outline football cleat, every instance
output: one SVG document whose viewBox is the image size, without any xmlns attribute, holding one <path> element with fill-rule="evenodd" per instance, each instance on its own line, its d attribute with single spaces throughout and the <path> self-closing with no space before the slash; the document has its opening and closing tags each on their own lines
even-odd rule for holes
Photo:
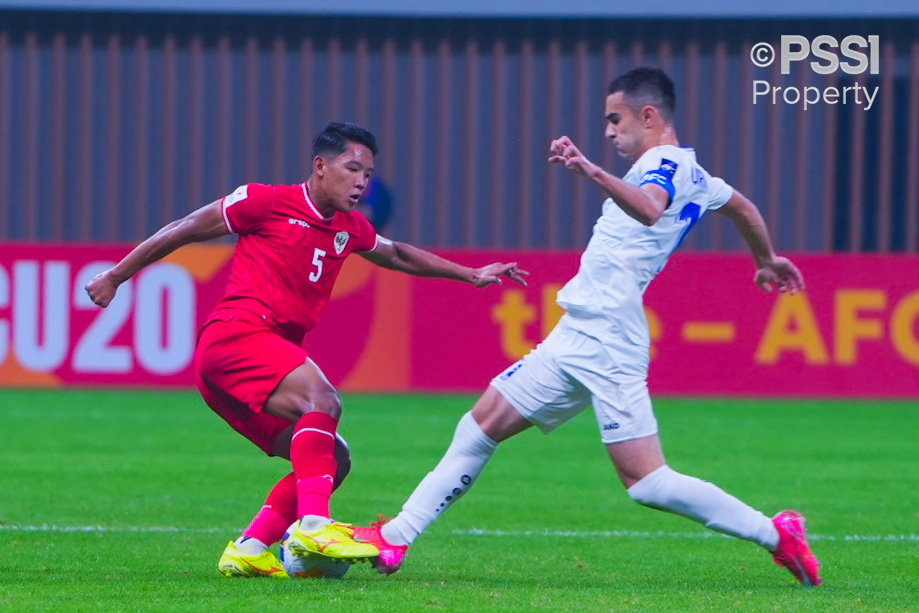
<svg viewBox="0 0 919 613">
<path fill-rule="evenodd" d="M 822 581 L 819 575 L 819 564 L 811 550 L 805 534 L 804 517 L 796 511 L 786 510 L 777 514 L 772 520 L 779 534 L 779 543 L 773 554 L 773 559 L 777 565 L 786 567 L 806 588 L 820 585 Z"/>
<path fill-rule="evenodd" d="M 217 567 L 219 572 L 227 577 L 258 577 L 289 578 L 287 573 L 283 568 L 279 560 L 268 549 L 255 556 L 244 554 L 237 549 L 234 542 L 230 541 L 220 557 Z"/>
<path fill-rule="evenodd" d="M 373 558 L 379 556 L 379 550 L 372 544 L 356 541 L 352 538 L 353 529 L 350 525 L 337 522 L 325 525 L 316 531 L 308 532 L 302 528 L 301 522 L 297 522 L 287 541 L 288 548 L 295 555 L 304 556 L 311 552 L 330 558 L 356 561 Z"/>
<path fill-rule="evenodd" d="M 395 545 L 388 542 L 381 533 L 381 528 L 389 519 L 380 515 L 377 520 L 368 527 L 355 526 L 352 528 L 355 541 L 369 543 L 375 546 L 379 551 L 379 556 L 373 560 L 373 566 L 379 573 L 389 575 L 399 570 L 407 553 L 408 545 Z"/>
</svg>

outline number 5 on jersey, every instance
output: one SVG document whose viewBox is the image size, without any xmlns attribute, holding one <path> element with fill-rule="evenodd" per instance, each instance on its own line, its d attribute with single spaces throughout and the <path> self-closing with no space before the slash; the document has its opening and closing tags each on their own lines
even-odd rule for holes
<svg viewBox="0 0 919 613">
<path fill-rule="evenodd" d="M 309 280 L 315 283 L 320 279 L 323 269 L 323 262 L 322 258 L 326 255 L 326 251 L 318 248 L 315 248 L 312 264 L 317 268 L 308 275 Z"/>
</svg>

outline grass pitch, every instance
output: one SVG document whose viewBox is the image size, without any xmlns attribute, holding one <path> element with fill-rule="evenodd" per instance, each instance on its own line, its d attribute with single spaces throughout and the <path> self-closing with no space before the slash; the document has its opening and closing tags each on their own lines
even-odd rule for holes
<svg viewBox="0 0 919 613">
<path fill-rule="evenodd" d="M 266 458 L 213 415 L 193 392 L 4 391 L 0 398 L 0 611 L 278 611 L 410 612 L 415 611 L 654 611 L 919 612 L 919 405 L 913 403 L 687 400 L 657 399 L 656 409 L 669 462 L 675 469 L 713 481 L 769 515 L 788 506 L 804 511 L 826 583 L 818 589 L 802 589 L 757 546 L 715 535 L 689 521 L 637 506 L 624 492 L 607 460 L 590 411 L 548 437 L 533 430 L 503 444 L 473 490 L 416 542 L 401 573 L 384 578 L 365 565 L 353 567 L 343 580 L 227 580 L 214 570 L 221 549 L 246 524 L 275 480 L 289 470 L 282 460 Z M 344 397 L 345 415 L 341 430 L 353 447 L 354 472 L 333 500 L 333 514 L 343 521 L 368 522 L 379 512 L 393 514 L 447 447 L 456 421 L 473 403 L 465 396 L 348 396 Z"/>
</svg>

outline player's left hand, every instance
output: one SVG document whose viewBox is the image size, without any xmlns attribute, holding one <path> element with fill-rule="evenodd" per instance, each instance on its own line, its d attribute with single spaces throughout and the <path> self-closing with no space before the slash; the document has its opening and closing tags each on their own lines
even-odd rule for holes
<svg viewBox="0 0 919 613">
<path fill-rule="evenodd" d="M 755 283 L 766 292 L 772 292 L 774 288 L 783 293 L 788 292 L 793 295 L 798 291 L 806 289 L 801 271 L 788 259 L 777 255 L 769 262 L 757 269 L 754 279 Z"/>
<path fill-rule="evenodd" d="M 478 288 L 493 284 L 502 284 L 504 276 L 523 286 L 527 286 L 526 277 L 530 272 L 518 268 L 517 263 L 513 262 L 511 263 L 493 263 L 483 267 L 474 270 L 471 282 Z"/>
</svg>

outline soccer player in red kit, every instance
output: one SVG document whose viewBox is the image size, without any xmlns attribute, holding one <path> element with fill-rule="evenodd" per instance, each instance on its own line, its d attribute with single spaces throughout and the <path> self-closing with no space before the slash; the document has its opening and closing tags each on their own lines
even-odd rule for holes
<svg viewBox="0 0 919 613">
<path fill-rule="evenodd" d="M 311 176 L 302 184 L 276 186 L 252 183 L 163 227 L 128 254 L 119 264 L 93 278 L 85 289 L 96 304 L 105 308 L 114 297 L 118 286 L 144 268 L 182 246 L 231 234 L 238 234 L 227 291 L 198 334 L 195 360 L 197 385 L 205 402 L 232 427 L 270 455 L 290 459 L 294 471 L 276 483 L 265 503 L 239 539 L 228 544 L 217 566 L 225 576 L 287 576 L 269 549 L 296 520 L 297 524 L 287 542 L 297 556 L 313 552 L 332 558 L 356 560 L 376 557 L 379 553 L 375 545 L 354 541 L 349 526 L 332 520 L 329 508 L 330 495 L 348 472 L 351 454 L 336 429 L 342 412 L 338 393 L 301 346 L 305 333 L 312 329 L 329 298 L 344 259 L 356 252 L 377 265 L 415 275 L 467 281 L 478 287 L 499 283 L 505 277 L 525 285 L 525 273 L 514 263 L 494 263 L 474 270 L 415 247 L 378 236 L 368 221 L 354 209 L 371 176 L 377 147 L 374 134 L 356 124 L 331 122 L 313 141 Z"/>
</svg>

